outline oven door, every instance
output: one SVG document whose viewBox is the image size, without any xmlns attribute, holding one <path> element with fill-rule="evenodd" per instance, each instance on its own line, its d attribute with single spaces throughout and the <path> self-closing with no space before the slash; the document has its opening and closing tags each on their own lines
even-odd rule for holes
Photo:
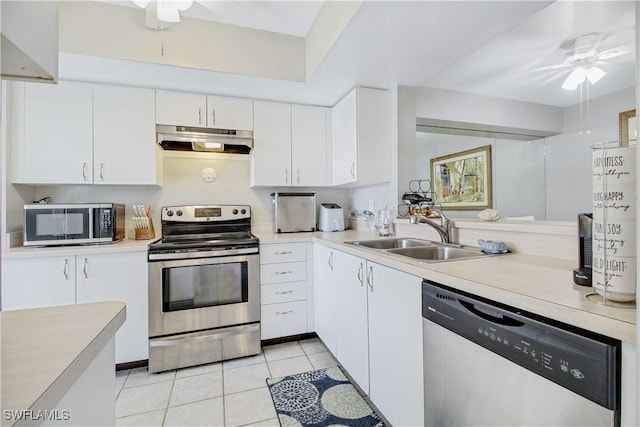
<svg viewBox="0 0 640 427">
<path fill-rule="evenodd" d="M 156 261 L 149 261 L 149 337 L 155 337 L 249 323 L 260 321 L 259 254 L 232 256 L 219 256 L 203 258 Z"/>
</svg>

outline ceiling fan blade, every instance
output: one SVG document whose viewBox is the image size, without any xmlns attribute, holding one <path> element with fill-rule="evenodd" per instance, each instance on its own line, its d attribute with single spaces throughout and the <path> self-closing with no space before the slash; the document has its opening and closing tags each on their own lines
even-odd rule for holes
<svg viewBox="0 0 640 427">
<path fill-rule="evenodd" d="M 572 66 L 569 64 L 555 64 L 557 65 L 553 65 L 542 67 L 531 69 L 531 71 L 536 72 L 540 71 L 557 70 L 565 68 L 569 68 Z"/>
<path fill-rule="evenodd" d="M 569 75 L 565 80 L 562 85 L 562 89 L 572 90 L 576 90 L 579 85 L 585 80 L 586 76 L 586 72 L 585 68 L 580 66 L 575 68 Z"/>
<path fill-rule="evenodd" d="M 632 47 L 628 46 L 622 46 L 620 47 L 606 50 L 599 53 L 593 57 L 597 60 L 605 60 L 628 54 L 633 52 Z"/>
</svg>

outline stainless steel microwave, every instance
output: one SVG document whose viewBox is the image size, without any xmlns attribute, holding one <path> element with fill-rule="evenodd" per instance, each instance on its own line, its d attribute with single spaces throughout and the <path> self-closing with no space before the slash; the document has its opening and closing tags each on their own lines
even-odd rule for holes
<svg viewBox="0 0 640 427">
<path fill-rule="evenodd" d="M 24 206 L 24 231 L 23 246 L 73 245 L 80 244 L 97 244 L 114 242 L 125 238 L 125 208 L 123 204 L 103 203 L 75 203 L 71 204 L 36 204 Z"/>
</svg>

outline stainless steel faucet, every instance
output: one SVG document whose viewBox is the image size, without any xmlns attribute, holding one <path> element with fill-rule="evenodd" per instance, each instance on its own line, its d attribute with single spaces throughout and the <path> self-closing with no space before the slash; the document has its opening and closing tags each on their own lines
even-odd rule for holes
<svg viewBox="0 0 640 427">
<path fill-rule="evenodd" d="M 451 243 L 451 226 L 450 219 L 441 211 L 435 210 L 431 210 L 432 213 L 440 215 L 440 224 L 438 224 L 431 219 L 424 216 L 419 215 L 411 216 L 410 221 L 411 224 L 417 224 L 422 223 L 426 224 L 430 226 L 436 230 L 440 236 L 443 243 Z"/>
</svg>

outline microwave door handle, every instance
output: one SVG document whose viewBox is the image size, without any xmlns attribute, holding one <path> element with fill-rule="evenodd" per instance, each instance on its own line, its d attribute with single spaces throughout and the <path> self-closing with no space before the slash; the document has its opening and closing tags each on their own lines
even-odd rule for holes
<svg viewBox="0 0 640 427">
<path fill-rule="evenodd" d="M 94 237 L 94 225 L 97 221 L 97 217 L 95 216 L 99 215 L 99 213 L 100 209 L 98 208 L 89 208 L 88 223 L 88 236 L 86 236 L 90 239 Z"/>
</svg>

